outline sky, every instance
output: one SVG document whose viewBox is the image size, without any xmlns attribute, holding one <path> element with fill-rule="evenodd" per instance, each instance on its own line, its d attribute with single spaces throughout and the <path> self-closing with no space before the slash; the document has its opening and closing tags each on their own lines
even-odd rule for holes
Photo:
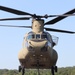
<svg viewBox="0 0 75 75">
<path fill-rule="evenodd" d="M 21 50 L 22 46 L 23 38 L 26 33 L 30 31 L 31 31 L 31 29 L 17 28 L 12 28 L 0 27 L 0 69 L 6 69 L 4 68 L 11 69 L 17 69 L 20 64 L 18 60 L 18 52 Z M 37 1 L 33 0 L 1 0 L 0 3 L 0 5 L 16 9 L 27 12 L 34 14 L 43 15 L 47 14 L 52 15 L 52 14 L 54 15 L 59 14 L 59 15 L 71 10 L 75 8 L 75 0 L 35 0 Z M 52 35 L 56 35 L 55 36 L 59 37 L 58 43 L 54 48 L 58 53 L 59 58 L 58 56 L 57 66 L 60 67 L 64 67 L 75 66 L 75 34 L 68 34 L 53 32 L 48 32 Z M 74 31 L 75 33 L 75 16 L 72 16 L 68 17 L 61 21 L 56 23 L 56 24 L 52 25 L 48 25 L 44 27 L 53 28 L 62 29 Z M 0 20 L 0 25 L 24 25 L 26 26 L 31 25 L 31 20 L 27 20 L 29 21 L 9 21 L 1 22 Z M 20 16 L 13 14 L 3 11 L 0 10 L 0 18 L 18 17 L 23 17 L 21 16 Z M 50 20 L 54 18 L 48 18 L 50 19 L 45 19 L 45 22 Z"/>
</svg>

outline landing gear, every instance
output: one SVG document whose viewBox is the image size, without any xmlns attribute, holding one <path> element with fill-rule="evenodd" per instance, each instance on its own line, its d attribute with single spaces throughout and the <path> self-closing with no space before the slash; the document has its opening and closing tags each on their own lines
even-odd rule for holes
<svg viewBox="0 0 75 75">
<path fill-rule="evenodd" d="M 22 75 L 26 74 L 25 73 L 25 68 L 22 68 Z"/>
<path fill-rule="evenodd" d="M 57 66 L 53 66 L 52 65 L 51 70 L 52 75 L 53 75 L 55 74 L 53 73 L 58 71 Z M 23 73 L 21 74 L 23 75 L 25 74 L 25 67 L 19 66 L 19 67 L 18 71 Z M 40 66 L 39 65 L 39 61 L 37 59 L 37 63 L 38 75 L 40 75 L 40 71 L 39 70 Z"/>
<path fill-rule="evenodd" d="M 55 72 L 59 71 L 58 70 L 56 65 L 55 68 Z"/>
<path fill-rule="evenodd" d="M 20 65 L 18 71 L 21 72 L 21 68 L 22 69 Z"/>
<path fill-rule="evenodd" d="M 40 75 L 39 68 L 38 70 L 38 75 Z"/>
<path fill-rule="evenodd" d="M 39 61 L 37 57 L 37 63 L 38 75 L 40 75 L 39 69 L 40 65 L 39 67 Z"/>
<path fill-rule="evenodd" d="M 54 67 L 52 65 L 51 71 L 52 75 L 54 75 Z"/>
<path fill-rule="evenodd" d="M 21 66 L 20 65 L 18 71 L 23 73 L 21 74 L 23 75 L 25 74 L 25 68 Z"/>
<path fill-rule="evenodd" d="M 54 72 L 57 72 L 57 66 L 52 66 L 51 71 L 52 75 L 54 75 Z"/>
</svg>

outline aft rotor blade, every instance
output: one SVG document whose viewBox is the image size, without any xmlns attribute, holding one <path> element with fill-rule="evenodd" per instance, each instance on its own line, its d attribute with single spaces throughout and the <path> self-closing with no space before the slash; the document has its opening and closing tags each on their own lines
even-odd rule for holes
<svg viewBox="0 0 75 75">
<path fill-rule="evenodd" d="M 10 8 L 4 6 L 0 6 L 0 10 L 6 11 L 14 14 L 21 15 L 28 15 L 32 16 L 32 14 L 25 12 L 18 10 Z"/>
<path fill-rule="evenodd" d="M 72 14 L 75 13 L 75 8 L 70 11 L 69 12 L 65 13 L 63 15 L 59 15 L 59 16 L 57 15 L 56 16 L 58 16 L 57 18 L 55 18 L 45 23 L 45 25 L 48 25 L 48 24 L 54 24 L 63 19 L 69 16 L 67 14 Z M 54 15 L 55 16 L 55 15 Z"/>
<path fill-rule="evenodd" d="M 8 18 L 0 19 L 0 21 L 4 21 L 13 20 L 28 20 L 32 17 L 22 17 L 18 18 Z"/>
<path fill-rule="evenodd" d="M 5 27 L 12 27 L 23 28 L 33 28 L 30 26 L 20 26 L 8 25 L 0 25 L 0 26 Z"/>
<path fill-rule="evenodd" d="M 48 31 L 58 32 L 67 33 L 74 34 L 75 32 L 64 30 L 55 29 L 51 28 L 44 28 Z"/>
</svg>

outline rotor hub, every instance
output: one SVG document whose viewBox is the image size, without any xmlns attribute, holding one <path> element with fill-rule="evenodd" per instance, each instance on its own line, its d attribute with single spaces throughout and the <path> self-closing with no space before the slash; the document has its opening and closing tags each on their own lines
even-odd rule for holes
<svg viewBox="0 0 75 75">
<path fill-rule="evenodd" d="M 32 24 L 32 31 L 36 33 L 42 33 L 44 29 L 44 20 L 42 19 L 33 19 Z"/>
</svg>

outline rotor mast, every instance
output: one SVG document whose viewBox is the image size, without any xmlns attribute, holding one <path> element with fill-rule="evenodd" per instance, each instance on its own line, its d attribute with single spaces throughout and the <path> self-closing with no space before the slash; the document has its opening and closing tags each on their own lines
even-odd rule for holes
<svg viewBox="0 0 75 75">
<path fill-rule="evenodd" d="M 43 33 L 44 29 L 44 20 L 42 19 L 33 19 L 32 22 L 32 31 L 35 33 Z"/>
</svg>

